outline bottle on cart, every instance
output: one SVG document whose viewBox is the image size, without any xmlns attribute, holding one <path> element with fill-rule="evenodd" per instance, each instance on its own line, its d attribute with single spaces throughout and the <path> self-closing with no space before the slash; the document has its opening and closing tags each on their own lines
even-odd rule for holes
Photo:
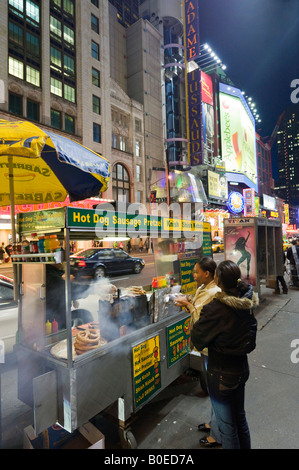
<svg viewBox="0 0 299 470">
<path fill-rule="evenodd" d="M 60 244 L 56 234 L 54 235 L 50 235 L 50 251 L 54 253 L 55 252 L 60 250 Z M 55 259 L 54 257 L 53 259 Z"/>
<path fill-rule="evenodd" d="M 38 244 L 37 235 L 38 234 L 35 233 L 31 234 L 32 238 L 30 242 L 30 253 L 33 254 L 37 254 L 39 250 L 38 249 Z M 38 262 L 39 260 L 39 258 L 34 256 L 30 259 L 34 262 Z"/>
<path fill-rule="evenodd" d="M 44 253 L 44 236 L 40 236 L 39 238 L 38 236 L 38 243 L 37 241 L 38 247 L 38 252 L 40 253 Z M 42 257 L 39 258 L 40 261 L 44 261 L 46 259 Z"/>
<path fill-rule="evenodd" d="M 54 319 L 52 323 L 52 333 L 56 333 L 58 330 L 58 322 Z"/>
<path fill-rule="evenodd" d="M 47 319 L 46 326 L 46 335 L 50 335 L 52 331 L 52 325 L 50 321 L 48 320 Z"/>
<path fill-rule="evenodd" d="M 29 255 L 30 253 L 30 245 L 28 240 L 27 239 L 23 239 L 25 240 L 22 240 L 22 254 Z M 25 257 L 21 259 L 23 262 L 30 261 L 31 261 L 31 258 Z"/>
<path fill-rule="evenodd" d="M 44 251 L 45 253 L 49 253 L 51 252 L 50 241 L 50 237 L 48 234 L 46 237 L 45 235 L 44 242 Z M 48 257 L 47 256 L 46 261 L 52 261 L 53 259 L 52 257 Z"/>
</svg>

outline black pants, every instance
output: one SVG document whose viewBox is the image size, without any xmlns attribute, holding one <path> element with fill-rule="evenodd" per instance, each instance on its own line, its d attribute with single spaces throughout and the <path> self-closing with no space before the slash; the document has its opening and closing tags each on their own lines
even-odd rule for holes
<svg viewBox="0 0 299 470">
<path fill-rule="evenodd" d="M 284 292 L 288 290 L 288 288 L 286 282 L 284 278 L 284 276 L 277 276 L 276 281 L 276 290 L 279 291 L 280 289 L 279 283 L 280 283 L 282 287 Z"/>
</svg>

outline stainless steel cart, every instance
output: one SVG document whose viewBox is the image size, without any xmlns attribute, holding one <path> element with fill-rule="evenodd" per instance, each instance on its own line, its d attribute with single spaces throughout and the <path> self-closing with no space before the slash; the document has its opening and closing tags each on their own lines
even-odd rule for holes
<svg viewBox="0 0 299 470">
<path fill-rule="evenodd" d="M 106 212 L 101 214 L 99 210 L 75 209 L 70 207 L 18 215 L 18 234 L 28 238 L 32 232 L 43 234 L 55 233 L 63 243 L 63 250 L 53 253 L 42 253 L 26 255 L 12 255 L 17 268 L 19 305 L 18 343 L 16 349 L 18 360 L 18 397 L 34 409 L 34 426 L 36 435 L 56 423 L 71 432 L 111 405 L 116 404 L 118 422 L 124 446 L 133 448 L 137 445 L 130 429 L 130 420 L 133 415 L 185 371 L 189 368 L 190 316 L 184 311 L 179 311 L 171 299 L 171 286 L 165 286 L 147 294 L 153 313 L 146 325 L 139 328 L 128 328 L 126 334 L 81 355 L 74 354 L 73 342 L 76 331 L 72 326 L 72 310 L 69 245 L 71 240 L 89 240 L 109 234 L 117 228 L 128 233 L 130 219 Z M 46 313 L 46 265 L 54 262 L 64 262 L 66 275 L 65 286 L 66 328 L 45 335 Z M 166 221 L 157 217 L 152 225 L 149 216 L 137 216 L 134 225 L 143 236 L 154 235 L 148 228 L 155 226 L 158 231 L 154 244 L 157 273 L 161 276 L 163 265 L 158 247 Z M 194 240 L 199 233 L 201 241 L 194 251 L 189 249 L 186 259 L 205 254 L 212 255 L 210 228 L 209 224 L 190 223 L 190 232 Z M 166 269 L 172 263 L 177 282 L 183 281 L 179 276 L 186 275 L 186 268 L 182 269 L 184 254 L 173 253 L 167 257 Z M 170 233 L 168 243 L 183 243 L 185 233 Z M 100 303 L 96 303 L 92 314 L 96 321 L 99 317 Z M 54 346 L 61 353 L 53 355 Z"/>
</svg>

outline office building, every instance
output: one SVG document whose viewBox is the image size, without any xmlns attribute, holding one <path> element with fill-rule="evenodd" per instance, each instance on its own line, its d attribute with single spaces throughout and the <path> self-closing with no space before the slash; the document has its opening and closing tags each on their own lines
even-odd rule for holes
<svg viewBox="0 0 299 470">
<path fill-rule="evenodd" d="M 278 172 L 279 176 L 275 184 L 275 189 L 278 196 L 284 199 L 286 203 L 292 206 L 299 206 L 299 173 L 298 169 L 299 165 L 299 104 L 287 108 L 280 124 L 277 134 L 277 140 Z"/>
</svg>

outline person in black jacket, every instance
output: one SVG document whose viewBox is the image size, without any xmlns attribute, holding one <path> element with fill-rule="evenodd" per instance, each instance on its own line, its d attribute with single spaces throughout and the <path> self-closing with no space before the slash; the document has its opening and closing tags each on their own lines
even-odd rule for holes
<svg viewBox="0 0 299 470">
<path fill-rule="evenodd" d="M 255 348 L 257 322 L 253 314 L 253 308 L 258 305 L 258 298 L 252 287 L 241 280 L 241 272 L 239 266 L 229 259 L 220 263 L 216 269 L 215 278 L 216 283 L 223 291 L 217 293 L 212 301 L 202 309 L 200 318 L 194 325 L 191 331 L 191 339 L 195 347 L 199 350 L 208 347 L 207 383 L 211 401 L 221 436 L 222 447 L 226 449 L 251 448 L 249 429 L 244 408 L 244 400 L 245 384 L 249 376 L 249 370 L 247 354 Z M 205 437 L 199 441 L 206 446 Z"/>
<path fill-rule="evenodd" d="M 287 249 L 287 258 L 290 262 L 291 272 L 292 285 L 295 286 L 299 287 L 299 279 L 298 275 L 299 267 L 299 240 L 297 239 L 292 241 L 292 246 Z"/>
</svg>

